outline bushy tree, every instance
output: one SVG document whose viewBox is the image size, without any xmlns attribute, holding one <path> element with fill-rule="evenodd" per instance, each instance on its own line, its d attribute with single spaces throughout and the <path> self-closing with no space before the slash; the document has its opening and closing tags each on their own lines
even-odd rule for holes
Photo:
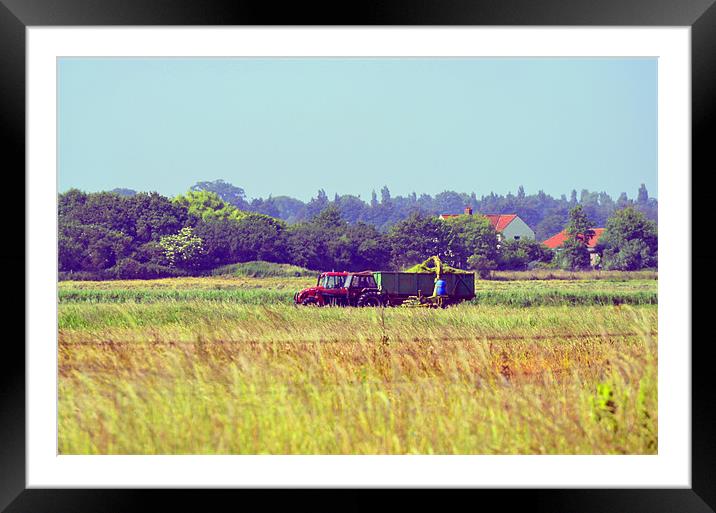
<svg viewBox="0 0 716 513">
<path fill-rule="evenodd" d="M 458 217 L 448 218 L 445 222 L 450 231 L 450 242 L 448 248 L 446 262 L 458 268 L 472 268 L 484 274 L 496 268 L 498 257 L 498 238 L 497 233 L 487 218 L 477 215 L 463 215 Z"/>
<path fill-rule="evenodd" d="M 152 241 L 158 241 L 162 236 L 176 233 L 187 223 L 188 217 L 187 210 L 155 192 L 150 193 L 138 193 L 125 199 L 126 210 L 124 216 L 126 223 L 125 233 L 133 237 L 138 245 Z"/>
<path fill-rule="evenodd" d="M 586 214 L 582 205 L 578 204 L 569 211 L 569 218 L 566 229 L 567 239 L 560 250 L 559 255 L 560 264 L 562 268 L 574 270 L 585 269 L 590 267 L 590 254 L 588 249 L 588 245 L 595 233 L 592 227 L 592 222 Z"/>
<path fill-rule="evenodd" d="M 351 248 L 351 270 L 376 270 L 385 269 L 389 264 L 391 253 L 391 249 L 386 236 L 382 234 L 373 226 L 365 223 L 360 222 L 354 225 L 350 225 L 346 230 L 346 233 L 350 242 Z"/>
<path fill-rule="evenodd" d="M 488 278 L 491 274 L 491 272 L 497 268 L 497 262 L 482 255 L 478 254 L 473 254 L 468 258 L 467 263 L 467 267 L 476 271 L 481 278 Z"/>
<path fill-rule="evenodd" d="M 271 217 L 259 214 L 249 214 L 237 222 L 240 240 L 237 257 L 239 261 L 265 260 L 275 262 L 286 262 L 285 249 L 285 223 Z"/>
<path fill-rule="evenodd" d="M 194 234 L 192 227 L 183 227 L 177 234 L 162 237 L 159 243 L 164 250 L 166 258 L 170 266 L 182 269 L 195 269 L 201 267 L 203 260 L 204 251 L 202 239 Z"/>
<path fill-rule="evenodd" d="M 101 272 L 115 265 L 118 260 L 130 255 L 132 248 L 132 238 L 119 231 L 109 229 L 101 225 L 85 225 L 75 222 L 62 222 L 59 227 L 58 239 L 59 271 L 82 271 Z"/>
<path fill-rule="evenodd" d="M 317 270 L 330 270 L 334 268 L 334 264 L 327 254 L 326 241 L 326 234 L 312 224 L 307 222 L 303 222 L 290 226 L 287 232 L 287 249 L 289 262 L 302 267 Z"/>
<path fill-rule="evenodd" d="M 317 270 L 342 270 L 355 271 L 385 268 L 390 257 L 390 248 L 384 236 L 375 227 L 361 222 L 349 226 L 334 203 L 308 221 L 288 227 L 286 232 L 287 258 L 291 263 Z"/>
<path fill-rule="evenodd" d="M 221 179 L 211 181 L 201 181 L 191 186 L 190 191 L 198 192 L 202 191 L 214 193 L 223 201 L 239 209 L 246 209 L 248 206 L 244 189 L 236 186 Z"/>
<path fill-rule="evenodd" d="M 206 221 L 224 219 L 232 219 L 237 221 L 247 214 L 224 201 L 214 192 L 202 191 L 189 191 L 183 195 L 176 196 L 173 200 L 174 204 L 186 209 L 194 224 L 201 220 Z"/>
<path fill-rule="evenodd" d="M 311 199 L 306 206 L 305 210 L 306 214 L 309 219 L 314 217 L 327 208 L 329 204 L 329 200 L 326 193 L 324 189 L 319 189 L 316 197 Z"/>
<path fill-rule="evenodd" d="M 538 241 L 542 241 L 562 231 L 567 223 L 569 218 L 569 214 L 567 209 L 560 209 L 549 214 L 542 219 L 534 228 L 535 234 Z"/>
<path fill-rule="evenodd" d="M 572 270 L 580 270 L 589 268 L 591 264 L 591 260 L 590 253 L 585 244 L 577 239 L 573 238 L 568 238 L 560 249 L 559 252 L 559 264 L 563 269 Z"/>
<path fill-rule="evenodd" d="M 346 220 L 349 224 L 353 224 L 361 220 L 365 220 L 366 211 L 368 210 L 366 203 L 362 201 L 359 197 L 352 195 L 341 195 L 333 202 L 340 212 L 342 218 Z"/>
<path fill-rule="evenodd" d="M 287 235 L 287 241 L 289 260 L 297 265 L 318 270 L 332 270 L 345 267 L 347 258 L 345 249 L 349 242 L 345 234 L 347 224 L 342 218 L 339 210 L 333 205 L 328 205 L 324 210 L 314 215 L 310 221 L 296 224 L 289 229 Z"/>
<path fill-rule="evenodd" d="M 169 199 L 156 193 L 139 193 L 129 196 L 112 193 L 95 193 L 87 194 L 77 190 L 72 190 L 58 196 L 58 207 L 59 267 L 60 271 L 95 273 L 96 277 L 115 276 L 119 265 L 123 270 L 122 277 L 128 274 L 135 274 L 128 271 L 134 264 L 131 260 L 144 265 L 161 266 L 166 263 L 161 261 L 163 257 L 154 262 L 145 247 L 158 242 L 161 236 L 177 232 L 187 221 L 187 211 L 173 204 Z"/>
<path fill-rule="evenodd" d="M 453 191 L 445 191 L 435 195 L 433 202 L 433 209 L 439 213 L 453 214 L 456 213 L 462 213 L 466 205 L 466 198 L 462 195 Z"/>
<path fill-rule="evenodd" d="M 570 210 L 568 222 L 565 230 L 567 234 L 568 238 L 577 240 L 586 246 L 594 236 L 595 232 L 592 228 L 592 222 L 587 214 L 584 210 L 584 207 L 580 204 Z"/>
<path fill-rule="evenodd" d="M 419 213 L 415 213 L 403 221 L 398 223 L 389 230 L 388 238 L 390 242 L 392 255 L 391 260 L 394 267 L 399 269 L 410 266 L 423 261 L 431 256 L 436 255 L 442 259 L 449 260 L 452 256 L 449 251 L 452 234 L 449 225 L 443 221 L 433 216 L 427 216 Z"/>
<path fill-rule="evenodd" d="M 306 205 L 300 200 L 286 196 L 271 196 L 266 199 L 257 198 L 252 200 L 246 210 L 271 216 L 285 221 L 292 224 L 306 219 Z"/>
<path fill-rule="evenodd" d="M 231 218 L 202 220 L 196 225 L 194 234 L 203 240 L 204 258 L 203 267 L 214 267 L 230 263 L 243 262 L 255 260 L 263 260 L 277 262 L 285 262 L 285 225 L 282 221 L 260 214 L 250 213 L 237 220 Z"/>
<path fill-rule="evenodd" d="M 644 214 L 632 206 L 618 211 L 607 221 L 606 229 L 600 240 L 600 245 L 603 249 L 603 265 L 606 269 L 629 270 L 656 267 L 658 260 L 658 240 L 656 223 L 646 218 Z"/>
<path fill-rule="evenodd" d="M 519 240 L 508 240 L 500 243 L 498 268 L 502 270 L 523 270 L 527 269 L 529 264 L 536 262 L 547 263 L 551 262 L 554 255 L 550 249 L 537 241 L 525 239 Z"/>
</svg>

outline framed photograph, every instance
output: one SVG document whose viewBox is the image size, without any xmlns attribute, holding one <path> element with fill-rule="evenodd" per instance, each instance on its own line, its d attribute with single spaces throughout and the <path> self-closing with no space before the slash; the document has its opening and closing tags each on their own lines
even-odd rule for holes
<svg viewBox="0 0 716 513">
<path fill-rule="evenodd" d="M 422 3 L 418 10 L 387 3 L 345 19 L 317 11 L 271 13 L 251 4 L 96 7 L 80 1 L 31 4 L 0 0 L 4 150 L 24 191 L 24 239 L 15 220 L 5 226 L 15 249 L 6 256 L 8 269 L 25 268 L 25 346 L 11 345 L 3 383 L 1 507 L 11 511 L 129 510 L 150 496 L 192 509 L 217 489 L 236 495 L 252 488 L 468 488 L 524 508 L 538 501 L 551 511 L 713 511 L 716 450 L 709 427 L 715 425 L 706 351 L 692 324 L 707 303 L 692 297 L 692 239 L 701 220 L 691 169 L 714 165 L 706 134 L 713 123 L 716 11 L 709 1 L 641 5 L 637 2 L 491 5 Z"/>
</svg>

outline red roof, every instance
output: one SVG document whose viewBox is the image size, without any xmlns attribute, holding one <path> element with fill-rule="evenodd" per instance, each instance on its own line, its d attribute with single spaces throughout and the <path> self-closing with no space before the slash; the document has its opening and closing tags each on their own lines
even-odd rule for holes
<svg viewBox="0 0 716 513">
<path fill-rule="evenodd" d="M 497 232 L 501 232 L 518 216 L 515 214 L 485 214 L 484 217 L 488 218 L 488 219 L 493 227 Z"/>
<path fill-rule="evenodd" d="M 565 243 L 567 239 L 567 235 L 565 230 L 564 230 L 543 241 L 544 245 L 551 249 L 554 249 L 560 247 Z M 590 239 L 587 245 L 590 248 L 594 248 L 597 244 L 599 239 L 602 235 L 605 229 L 603 228 L 591 228 L 594 232 L 594 236 Z"/>
<path fill-rule="evenodd" d="M 480 215 L 488 219 L 493 228 L 498 232 L 502 232 L 517 216 L 516 214 L 475 214 Z M 441 214 L 440 217 L 442 219 L 457 217 L 467 214 Z"/>
</svg>

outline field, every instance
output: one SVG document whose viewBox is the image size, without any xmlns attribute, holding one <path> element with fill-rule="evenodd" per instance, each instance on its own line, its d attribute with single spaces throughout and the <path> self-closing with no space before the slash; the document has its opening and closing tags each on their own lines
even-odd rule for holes
<svg viewBox="0 0 716 513">
<path fill-rule="evenodd" d="M 303 308 L 292 306 L 293 291 L 315 282 L 311 274 L 248 272 L 227 269 L 224 275 L 147 281 L 61 282 L 59 289 L 59 452 L 63 454 L 654 454 L 657 450 L 657 281 L 655 273 L 544 277 L 498 276 L 496 281 L 477 281 L 478 298 L 470 303 L 442 310 L 407 309 Z"/>
</svg>

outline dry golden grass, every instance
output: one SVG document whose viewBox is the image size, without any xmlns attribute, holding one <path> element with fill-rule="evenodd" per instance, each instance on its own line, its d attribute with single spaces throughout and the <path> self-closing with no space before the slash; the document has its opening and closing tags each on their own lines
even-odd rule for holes
<svg viewBox="0 0 716 513">
<path fill-rule="evenodd" d="M 544 454 L 654 454 L 657 449 L 656 306 L 622 307 L 544 307 L 518 308 L 465 305 L 445 310 L 315 308 L 307 309 L 281 305 L 267 307 L 194 301 L 145 304 L 61 304 L 59 342 L 59 449 L 62 454 Z"/>
</svg>

